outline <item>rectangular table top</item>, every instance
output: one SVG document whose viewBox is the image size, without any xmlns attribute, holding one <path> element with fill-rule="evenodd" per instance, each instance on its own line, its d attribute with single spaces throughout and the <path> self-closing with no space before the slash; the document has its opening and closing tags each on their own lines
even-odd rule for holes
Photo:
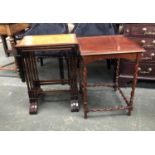
<svg viewBox="0 0 155 155">
<path fill-rule="evenodd" d="M 78 42 L 75 34 L 57 34 L 55 35 L 40 35 L 26 36 L 20 41 L 19 42 L 16 46 L 17 48 L 20 47 L 28 47 L 47 46 L 62 45 L 74 44 L 78 44 Z"/>
<path fill-rule="evenodd" d="M 133 41 L 122 35 L 109 35 L 105 36 L 101 36 L 85 37 L 78 38 L 78 41 L 81 55 L 83 56 L 94 55 L 100 55 L 113 54 L 130 53 L 144 52 L 145 50 L 143 48 Z"/>
</svg>

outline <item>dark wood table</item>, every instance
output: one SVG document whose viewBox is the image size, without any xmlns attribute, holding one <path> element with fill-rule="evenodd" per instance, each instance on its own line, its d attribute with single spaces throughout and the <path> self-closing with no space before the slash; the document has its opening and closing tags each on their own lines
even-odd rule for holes
<svg viewBox="0 0 155 155">
<path fill-rule="evenodd" d="M 15 53 L 15 49 L 14 49 L 16 42 L 16 40 L 15 35 L 29 27 L 30 27 L 30 24 L 26 23 L 2 23 L 4 24 L 0 24 L 0 34 L 4 50 L 5 54 L 7 57 L 12 56 L 14 56 L 15 60 L 16 63 Z M 0 70 L 16 70 L 16 68 L 5 68 L 11 64 L 6 64 L 2 66 L 0 66 Z M 10 37 L 9 42 L 10 40 L 11 48 L 8 47 L 8 46 L 6 38 L 9 36 Z"/>
<path fill-rule="evenodd" d="M 137 80 L 138 70 L 139 61 L 141 57 L 142 52 L 144 52 L 144 49 L 137 44 L 131 40 L 121 35 L 114 35 L 112 36 L 107 36 L 87 37 L 80 38 L 78 39 L 80 50 L 81 56 L 82 62 L 81 60 L 80 79 L 80 85 L 82 92 L 83 101 L 84 113 L 84 118 L 87 118 L 87 113 L 90 112 L 104 111 L 121 110 L 126 110 L 128 111 L 128 115 L 131 115 L 131 112 L 133 108 L 133 102 Z M 88 104 L 87 86 L 91 86 L 87 84 L 87 65 L 95 61 L 103 60 L 106 59 L 117 59 L 116 76 L 116 78 L 114 84 L 110 85 L 104 84 L 99 84 L 99 86 L 113 86 L 115 91 L 118 90 L 125 101 L 126 105 L 110 107 L 108 108 L 99 108 L 89 109 Z M 134 73 L 133 76 L 133 81 L 130 99 L 127 99 L 127 98 L 118 84 L 119 70 L 119 63 L 121 58 L 130 60 L 135 61 Z M 97 86 L 97 84 L 95 85 L 90 85 L 93 86 Z"/>
<path fill-rule="evenodd" d="M 71 111 L 78 111 L 79 109 L 78 96 L 77 79 L 77 75 L 76 68 L 77 67 L 78 43 L 75 35 L 73 34 L 61 34 L 59 35 L 44 35 L 30 36 L 26 36 L 16 45 L 17 53 L 17 61 L 20 68 L 20 75 L 22 79 L 22 82 L 26 80 L 28 91 L 30 106 L 29 110 L 30 114 L 35 114 L 37 113 L 38 105 L 38 100 L 39 96 L 45 93 L 54 93 L 59 92 L 70 91 L 71 95 Z M 39 52 L 40 51 L 48 52 L 52 52 L 61 51 L 67 58 L 68 56 L 68 64 L 69 69 L 68 69 L 70 73 L 68 79 L 60 80 L 40 80 L 38 74 L 37 66 L 36 63 L 35 52 Z M 67 90 L 48 90 L 44 91 L 41 89 L 41 85 L 42 85 L 63 84 L 69 84 L 71 89 Z"/>
</svg>

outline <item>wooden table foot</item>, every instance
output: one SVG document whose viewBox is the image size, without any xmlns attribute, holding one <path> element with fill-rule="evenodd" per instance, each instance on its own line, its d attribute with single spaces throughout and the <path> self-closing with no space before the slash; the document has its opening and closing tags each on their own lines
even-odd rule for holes
<svg viewBox="0 0 155 155">
<path fill-rule="evenodd" d="M 38 110 L 38 107 L 37 102 L 32 102 L 34 103 L 30 103 L 29 110 L 29 114 L 37 114 Z"/>
<path fill-rule="evenodd" d="M 78 100 L 71 100 L 71 112 L 79 112 L 79 104 Z"/>
</svg>

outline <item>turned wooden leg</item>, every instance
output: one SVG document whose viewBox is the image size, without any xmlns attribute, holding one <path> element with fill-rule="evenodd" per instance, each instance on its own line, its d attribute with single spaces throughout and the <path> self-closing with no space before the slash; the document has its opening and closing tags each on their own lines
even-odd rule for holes
<svg viewBox="0 0 155 155">
<path fill-rule="evenodd" d="M 131 93 L 129 105 L 130 109 L 129 107 L 128 113 L 129 117 L 131 114 L 132 109 L 133 111 L 133 102 L 135 91 L 136 86 L 137 82 L 138 73 L 139 59 L 139 54 L 137 54 L 136 63 L 135 64 L 134 71 L 134 75 L 133 80 Z"/>
<path fill-rule="evenodd" d="M 84 64 L 83 71 L 83 79 L 82 83 L 83 93 L 83 101 L 84 115 L 85 120 L 87 118 L 88 108 L 88 103 L 87 90 L 87 68 Z"/>
<path fill-rule="evenodd" d="M 80 59 L 79 61 L 79 66 L 78 70 L 79 80 L 79 93 L 82 94 L 83 93 L 82 84 L 82 65 Z"/>
<path fill-rule="evenodd" d="M 73 56 L 70 56 L 68 60 L 69 74 L 70 72 L 69 79 L 70 86 L 71 92 L 71 105 L 70 103 L 71 107 L 71 112 L 77 112 L 79 111 L 79 107 L 78 94 L 77 79 L 77 57 Z"/>
<path fill-rule="evenodd" d="M 40 84 L 39 82 L 37 84 L 36 81 L 39 81 L 38 74 L 37 68 L 36 61 L 34 53 L 25 53 L 25 55 L 23 55 L 23 62 L 25 70 L 25 77 L 28 90 L 30 104 L 29 109 L 29 113 L 32 114 L 36 114 L 38 109 L 38 99 L 40 91 L 41 91 Z"/>
<path fill-rule="evenodd" d="M 114 91 L 117 91 L 118 87 L 119 73 L 120 59 L 118 59 L 116 65 L 116 73 L 115 78 Z"/>
<path fill-rule="evenodd" d="M 69 58 L 67 57 L 65 57 L 67 68 L 68 81 L 70 79 L 70 75 L 69 64 Z"/>
</svg>

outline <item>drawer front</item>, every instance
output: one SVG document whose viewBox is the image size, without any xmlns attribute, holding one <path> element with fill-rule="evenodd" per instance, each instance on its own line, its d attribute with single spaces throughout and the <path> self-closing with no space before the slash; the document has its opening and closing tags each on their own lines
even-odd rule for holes
<svg viewBox="0 0 155 155">
<path fill-rule="evenodd" d="M 141 66 L 138 67 L 138 70 L 139 76 L 144 76 L 155 77 L 155 63 L 154 65 L 152 64 L 147 64 L 143 63 L 139 65 Z"/>
<path fill-rule="evenodd" d="M 155 49 L 155 38 L 140 38 L 132 37 L 128 37 L 131 39 L 134 41 L 135 41 L 141 46 L 147 50 L 148 49 Z"/>
<path fill-rule="evenodd" d="M 155 24 L 124 24 L 124 34 L 128 36 L 140 36 L 151 37 L 155 37 Z"/>
<path fill-rule="evenodd" d="M 155 62 L 155 50 L 147 50 L 143 53 L 142 54 L 142 60 L 141 58 L 142 61 Z"/>
<path fill-rule="evenodd" d="M 139 67 L 138 68 L 138 74 L 139 72 L 138 76 L 145 77 L 155 77 L 155 64 L 151 63 L 153 64 L 147 63 L 140 63 Z M 120 68 L 120 74 L 123 75 L 133 75 L 134 69 L 134 65 L 135 63 L 128 61 L 121 61 Z"/>
</svg>

